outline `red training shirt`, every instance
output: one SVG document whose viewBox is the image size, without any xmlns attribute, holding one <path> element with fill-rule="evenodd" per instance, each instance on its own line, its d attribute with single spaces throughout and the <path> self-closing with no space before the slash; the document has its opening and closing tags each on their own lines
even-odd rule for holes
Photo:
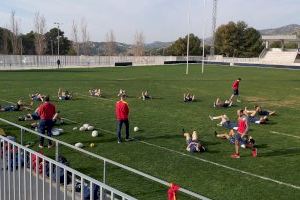
<svg viewBox="0 0 300 200">
<path fill-rule="evenodd" d="M 238 130 L 237 130 L 240 135 L 241 135 L 245 134 L 248 128 L 247 118 L 243 117 L 240 117 L 238 120 Z"/>
<path fill-rule="evenodd" d="M 232 89 L 235 90 L 237 90 L 239 87 L 239 83 L 240 81 L 239 80 L 235 80 L 232 85 Z"/>
<path fill-rule="evenodd" d="M 116 104 L 116 108 L 115 111 L 117 120 L 128 120 L 129 110 L 128 103 L 125 101 L 120 100 L 120 102 L 119 100 Z"/>
<path fill-rule="evenodd" d="M 168 200 L 176 200 L 176 192 L 181 188 L 177 185 L 173 184 L 171 184 L 170 188 L 168 190 Z"/>
<path fill-rule="evenodd" d="M 41 104 L 38 109 L 38 111 L 37 111 L 39 115 L 42 120 L 52 120 L 52 119 L 56 112 L 55 106 L 52 104 L 48 102 L 44 102 L 46 103 Z"/>
</svg>

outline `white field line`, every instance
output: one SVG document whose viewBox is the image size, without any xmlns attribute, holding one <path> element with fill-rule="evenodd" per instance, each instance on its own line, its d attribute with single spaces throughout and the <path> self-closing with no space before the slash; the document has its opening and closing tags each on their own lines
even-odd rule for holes
<svg viewBox="0 0 300 200">
<path fill-rule="evenodd" d="M 111 99 L 108 99 L 100 97 L 96 97 L 82 94 L 78 93 L 75 93 L 75 94 L 80 96 L 87 97 L 100 100 L 113 101 L 111 102 L 115 101 Z"/>
<path fill-rule="evenodd" d="M 280 135 L 291 137 L 293 137 L 299 139 L 300 139 L 300 136 L 293 135 L 279 132 L 274 131 L 270 131 L 270 133 Z"/>
</svg>

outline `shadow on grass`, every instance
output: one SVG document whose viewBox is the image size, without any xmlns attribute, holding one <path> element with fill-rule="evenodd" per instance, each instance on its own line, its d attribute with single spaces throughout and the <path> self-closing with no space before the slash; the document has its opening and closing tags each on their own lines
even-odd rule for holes
<svg viewBox="0 0 300 200">
<path fill-rule="evenodd" d="M 183 136 L 181 135 L 159 135 L 161 136 L 148 137 L 140 136 L 136 136 L 135 138 L 136 140 L 140 140 L 144 141 L 156 139 L 170 139 L 179 138 L 183 138 Z"/>
<path fill-rule="evenodd" d="M 276 149 L 269 152 L 264 153 L 260 153 L 259 155 L 260 157 L 264 157 L 281 156 L 295 156 L 300 155 L 300 148 L 292 148 L 288 149 Z"/>
<path fill-rule="evenodd" d="M 270 146 L 267 144 L 258 144 L 260 145 L 255 145 L 255 147 L 259 149 L 268 148 Z"/>
</svg>

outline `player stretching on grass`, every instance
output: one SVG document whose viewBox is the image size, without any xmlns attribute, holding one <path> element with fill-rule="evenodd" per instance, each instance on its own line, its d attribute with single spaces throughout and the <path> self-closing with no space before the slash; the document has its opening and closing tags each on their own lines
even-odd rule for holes
<svg viewBox="0 0 300 200">
<path fill-rule="evenodd" d="M 234 136 L 233 134 L 234 139 L 235 149 L 235 153 L 230 156 L 235 159 L 240 158 L 240 152 L 239 154 L 240 145 L 244 143 L 245 138 L 248 137 L 248 131 L 249 129 L 247 116 L 245 115 L 243 110 L 239 110 L 237 111 L 238 119 L 238 126 L 237 131 L 234 131 Z M 257 156 L 257 150 L 256 148 L 252 148 L 252 156 L 255 157 Z"/>
<path fill-rule="evenodd" d="M 233 98 L 236 97 L 236 101 L 239 102 L 241 101 L 239 99 L 238 101 L 239 91 L 239 84 L 241 80 L 241 78 L 238 78 L 238 79 L 234 81 L 232 85 L 233 93 L 230 98 L 229 101 L 233 102 Z"/>
<path fill-rule="evenodd" d="M 187 145 L 186 150 L 192 153 L 197 152 L 204 152 L 206 150 L 204 146 L 199 142 L 197 132 L 194 130 L 191 135 L 183 129 L 183 135 L 186 139 L 186 141 Z"/>
<path fill-rule="evenodd" d="M 27 110 L 31 110 L 31 106 L 33 105 L 33 102 L 32 102 L 29 104 L 24 103 L 22 100 L 20 100 L 15 104 L 3 106 L 0 105 L 0 112 L 7 112 L 18 111 Z M 30 107 L 27 107 L 28 106 Z"/>
<path fill-rule="evenodd" d="M 224 115 L 216 116 L 214 117 L 209 115 L 209 119 L 210 117 L 211 121 L 216 120 L 220 120 L 220 123 L 217 124 L 217 126 L 221 126 L 227 129 L 235 129 L 236 126 L 237 128 L 237 123 L 230 120 L 228 116 L 226 114 L 222 114 Z"/>
</svg>

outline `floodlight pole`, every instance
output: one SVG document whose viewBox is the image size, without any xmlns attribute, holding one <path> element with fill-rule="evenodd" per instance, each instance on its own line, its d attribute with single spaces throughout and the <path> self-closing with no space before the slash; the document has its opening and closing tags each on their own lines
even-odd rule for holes
<svg viewBox="0 0 300 200">
<path fill-rule="evenodd" d="M 206 4 L 206 0 L 204 0 L 204 4 L 203 19 L 203 29 L 202 44 L 202 51 L 203 49 L 202 56 L 202 75 L 204 72 L 204 64 L 205 48 L 205 14 Z"/>
<path fill-rule="evenodd" d="M 189 46 L 190 40 L 189 42 L 190 38 L 190 16 L 191 4 L 191 0 L 189 0 L 188 9 L 188 28 L 187 43 L 187 51 L 186 66 L 186 76 L 189 72 Z"/>
</svg>

